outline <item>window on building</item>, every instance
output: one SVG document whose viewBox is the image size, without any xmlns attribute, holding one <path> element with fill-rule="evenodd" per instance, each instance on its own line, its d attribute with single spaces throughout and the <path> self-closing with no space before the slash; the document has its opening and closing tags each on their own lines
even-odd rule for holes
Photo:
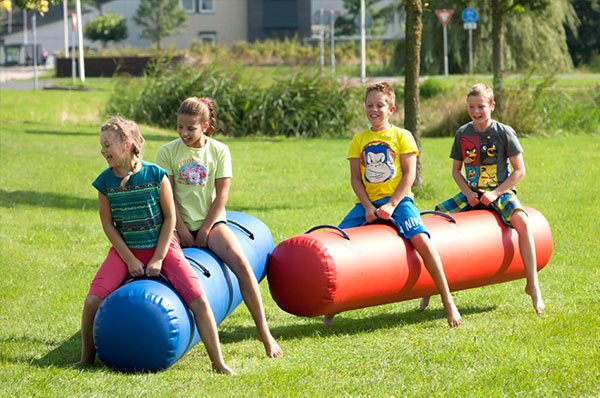
<svg viewBox="0 0 600 398">
<path fill-rule="evenodd" d="M 199 40 L 203 43 L 216 43 L 217 39 L 217 37 L 216 32 L 212 31 L 201 31 L 197 34 L 199 35 Z"/>
<path fill-rule="evenodd" d="M 215 11 L 214 4 L 214 0 L 199 0 L 200 10 L 201 13 L 210 13 Z"/>
<path fill-rule="evenodd" d="M 181 6 L 189 13 L 215 13 L 215 6 L 214 4 L 215 0 L 181 0 Z"/>
<path fill-rule="evenodd" d="M 196 0 L 181 0 L 181 4 L 182 8 L 186 10 L 189 13 L 195 13 L 196 11 Z"/>
</svg>

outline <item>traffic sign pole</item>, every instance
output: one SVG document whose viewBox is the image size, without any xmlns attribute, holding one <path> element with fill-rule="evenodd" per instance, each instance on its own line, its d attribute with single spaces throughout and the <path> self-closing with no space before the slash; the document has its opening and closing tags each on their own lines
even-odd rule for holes
<svg viewBox="0 0 600 398">
<path fill-rule="evenodd" d="M 335 31 L 334 33 L 335 25 L 335 12 L 334 10 L 330 10 L 330 25 L 331 47 L 331 70 L 332 76 L 335 76 Z"/>
<path fill-rule="evenodd" d="M 444 57 L 444 74 L 446 78 L 448 75 L 448 67 L 447 44 L 447 25 L 450 20 L 453 13 L 453 9 L 439 9 L 434 11 L 443 26 L 443 35 Z"/>
<path fill-rule="evenodd" d="M 472 30 L 470 29 L 468 30 L 469 34 L 469 73 L 472 74 L 473 72 L 473 58 L 472 39 Z"/>
<path fill-rule="evenodd" d="M 320 31 L 320 75 L 323 76 L 324 68 L 324 28 L 322 25 Z M 319 11 L 320 17 L 319 17 L 321 26 L 324 20 L 324 10 L 322 7 Z"/>
<path fill-rule="evenodd" d="M 447 28 L 445 24 L 443 27 L 443 37 L 444 57 L 444 73 L 445 77 L 448 77 L 448 64 L 447 45 Z"/>
<path fill-rule="evenodd" d="M 476 23 L 478 16 L 478 14 L 476 10 L 472 8 L 466 8 L 462 14 L 462 18 L 464 22 L 464 29 L 468 30 L 469 40 L 469 73 L 472 74 L 473 72 L 473 57 L 472 32 L 476 27 Z"/>
<path fill-rule="evenodd" d="M 364 86 L 366 79 L 366 40 L 365 35 L 366 37 L 365 20 L 365 0 L 360 0 L 360 39 L 361 47 L 360 45 L 361 51 L 361 70 L 360 74 L 361 82 Z"/>
</svg>

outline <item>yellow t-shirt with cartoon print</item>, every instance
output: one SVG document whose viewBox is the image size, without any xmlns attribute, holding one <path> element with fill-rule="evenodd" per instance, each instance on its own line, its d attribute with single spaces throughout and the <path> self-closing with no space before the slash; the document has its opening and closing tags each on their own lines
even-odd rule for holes
<svg viewBox="0 0 600 398">
<path fill-rule="evenodd" d="M 382 198 L 392 196 L 404 175 L 401 164 L 400 155 L 408 153 L 414 153 L 418 156 L 418 149 L 415 141 L 410 131 L 392 125 L 389 129 L 379 132 L 368 130 L 354 136 L 346 159 L 356 158 L 360 159 L 360 167 L 362 179 L 367 195 L 372 202 Z M 408 196 L 413 197 L 412 193 L 409 189 Z M 357 203 L 361 202 L 357 198 Z"/>
</svg>

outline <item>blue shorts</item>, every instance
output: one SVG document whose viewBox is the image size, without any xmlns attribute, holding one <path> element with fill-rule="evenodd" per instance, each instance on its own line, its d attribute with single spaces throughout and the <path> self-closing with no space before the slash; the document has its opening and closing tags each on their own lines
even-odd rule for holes
<svg viewBox="0 0 600 398">
<path fill-rule="evenodd" d="M 504 224 L 512 228 L 511 221 L 512 215 L 516 210 L 520 210 L 527 214 L 516 195 L 513 191 L 508 191 L 500 196 L 488 206 L 483 205 L 481 204 L 474 207 L 470 206 L 466 197 L 462 192 L 451 198 L 435 206 L 436 210 L 448 213 L 453 213 L 477 209 L 484 208 L 492 209 L 499 214 Z"/>
<path fill-rule="evenodd" d="M 429 238 L 430 236 L 424 225 L 419 211 L 416 207 L 412 198 L 406 196 L 396 207 L 391 217 L 401 236 L 407 240 L 420 233 L 425 233 Z M 353 209 L 349 212 L 339 225 L 341 229 L 360 226 L 366 224 L 366 216 L 364 207 L 361 203 L 357 203 Z M 375 207 L 378 208 L 389 201 L 390 197 L 386 197 L 372 202 Z"/>
</svg>

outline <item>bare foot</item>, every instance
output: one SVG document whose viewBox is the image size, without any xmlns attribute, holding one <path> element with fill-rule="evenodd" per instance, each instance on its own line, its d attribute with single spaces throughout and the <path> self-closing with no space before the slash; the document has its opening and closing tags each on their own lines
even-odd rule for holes
<svg viewBox="0 0 600 398">
<path fill-rule="evenodd" d="M 217 373 L 228 375 L 236 375 L 236 373 L 224 363 L 218 366 L 213 363 L 212 366 L 214 371 Z"/>
<path fill-rule="evenodd" d="M 265 348 L 267 356 L 271 358 L 278 358 L 283 356 L 283 354 L 282 350 L 278 344 L 272 336 L 270 335 L 268 339 L 265 340 L 267 341 L 263 341 Z"/>
<path fill-rule="evenodd" d="M 424 311 L 428 306 L 430 302 L 430 296 L 426 296 L 421 299 L 419 305 L 419 311 Z"/>
<path fill-rule="evenodd" d="M 76 368 L 82 368 L 89 367 L 93 365 L 93 362 L 81 361 L 73 363 L 66 365 L 67 367 Z"/>
<path fill-rule="evenodd" d="M 457 328 L 462 322 L 462 319 L 460 314 L 453 302 L 450 309 L 450 311 L 446 310 L 448 323 L 451 329 Z"/>
<path fill-rule="evenodd" d="M 526 293 L 531 296 L 533 306 L 537 314 L 542 314 L 545 309 L 545 305 L 543 302 L 540 289 L 539 286 L 531 287 L 528 284 L 525 289 Z"/>
<path fill-rule="evenodd" d="M 335 313 L 333 314 L 327 314 L 324 316 L 323 323 L 324 326 L 329 326 L 332 322 L 336 314 Z"/>
</svg>

